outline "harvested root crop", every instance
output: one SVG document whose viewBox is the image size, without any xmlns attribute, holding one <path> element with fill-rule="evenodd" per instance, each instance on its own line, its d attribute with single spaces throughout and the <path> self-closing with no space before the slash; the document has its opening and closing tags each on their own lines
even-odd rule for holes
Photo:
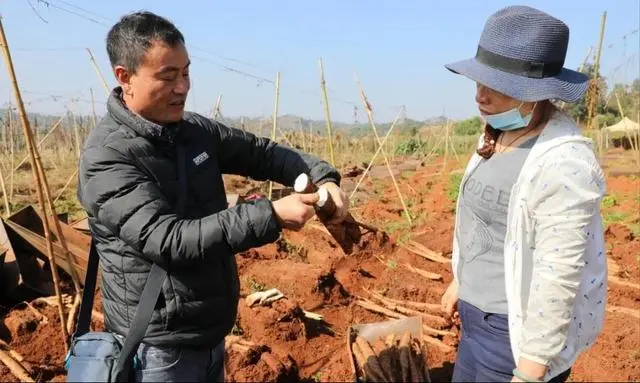
<svg viewBox="0 0 640 383">
<path fill-rule="evenodd" d="M 420 339 L 413 337 L 409 331 L 398 336 L 393 334 L 370 343 L 358 335 L 351 346 L 356 363 L 356 369 L 360 377 L 367 381 L 390 382 L 429 382 L 428 367 Z"/>
</svg>

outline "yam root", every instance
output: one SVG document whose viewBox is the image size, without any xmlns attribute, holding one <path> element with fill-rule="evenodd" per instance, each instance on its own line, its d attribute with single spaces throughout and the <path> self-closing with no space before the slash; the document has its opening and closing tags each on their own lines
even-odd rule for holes
<svg viewBox="0 0 640 383">
<path fill-rule="evenodd" d="M 394 334 L 369 342 L 358 336 L 352 344 L 352 349 L 356 362 L 356 370 L 362 374 L 361 378 L 372 381 L 393 382 L 422 382 L 429 381 L 428 368 L 425 354 L 421 346 L 422 341 L 413 337 L 409 331 L 402 334 Z"/>
<path fill-rule="evenodd" d="M 285 368 L 284 367 L 280 361 L 272 354 L 268 352 L 266 352 L 261 355 L 261 359 L 276 373 L 279 374 L 283 372 Z"/>
<path fill-rule="evenodd" d="M 0 360 L 10 371 L 16 378 L 23 382 L 36 382 L 29 374 L 25 367 L 16 360 L 7 352 L 0 350 Z"/>
</svg>

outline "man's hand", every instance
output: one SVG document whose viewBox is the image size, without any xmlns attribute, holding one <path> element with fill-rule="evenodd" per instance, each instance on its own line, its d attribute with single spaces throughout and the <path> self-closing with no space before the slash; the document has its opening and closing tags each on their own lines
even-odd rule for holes
<svg viewBox="0 0 640 383">
<path fill-rule="evenodd" d="M 315 215 L 314 205 L 319 199 L 318 193 L 310 193 L 308 194 L 292 194 L 275 201 L 273 203 L 274 210 L 277 218 L 283 228 L 295 231 L 299 230 L 304 226 L 307 221 Z"/>
<path fill-rule="evenodd" d="M 321 187 L 326 188 L 330 195 L 336 207 L 335 213 L 328 222 L 330 224 L 338 224 L 342 222 L 348 214 L 349 208 L 349 199 L 346 193 L 336 184 L 332 182 L 328 182 L 321 185 Z"/>
</svg>

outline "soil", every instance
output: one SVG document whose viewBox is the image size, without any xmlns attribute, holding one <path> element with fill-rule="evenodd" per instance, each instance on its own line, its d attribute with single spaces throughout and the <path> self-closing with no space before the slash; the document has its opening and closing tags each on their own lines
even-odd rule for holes
<svg viewBox="0 0 640 383">
<path fill-rule="evenodd" d="M 450 263 L 432 262 L 406 249 L 403 245 L 412 240 L 450 259 L 454 206 L 449 192 L 450 176 L 433 174 L 440 170 L 440 161 L 395 176 L 412 213 L 413 225 L 408 224 L 394 186 L 382 170 L 373 178 L 366 178 L 359 188 L 359 203 L 353 207 L 359 221 L 379 227 L 375 233 L 361 227 L 361 238 L 347 254 L 320 221 L 313 220 L 299 232 L 285 231 L 278 241 L 237 255 L 242 296 L 238 304 L 238 321 L 232 334 L 254 344 L 247 351 L 228 347 L 225 370 L 227 381 L 350 381 L 354 378 L 347 346 L 349 325 L 382 321 L 390 319 L 363 308 L 355 303 L 373 291 L 392 299 L 437 304 L 451 279 Z M 28 308 L 14 302 L 5 305 L 3 326 L 0 330 L 0 337 L 30 363 L 32 376 L 38 380 L 64 381 L 64 350 L 56 306 L 33 306 L 47 319 L 46 323 Z M 570 378 L 574 381 L 640 381 L 640 320 L 629 314 L 616 312 L 606 315 L 604 330 L 592 347 L 578 359 Z M 628 284 L 609 283 L 608 305 L 640 311 L 640 289 L 632 284 L 640 282 L 640 240 L 623 224 L 612 224 L 606 232 L 611 276 Z M 451 380 L 457 340 L 449 336 L 437 336 L 440 340 L 455 348 L 447 352 L 431 345 L 427 345 L 427 360 L 432 380 Z M 265 306 L 248 306 L 244 299 L 250 292 L 278 288 L 285 297 Z M 237 177 L 226 177 L 227 192 L 242 194 L 260 189 L 260 184 Z M 638 180 L 629 176 L 615 176 L 608 181 L 609 192 L 633 193 Z M 441 280 L 430 280 L 410 270 L 406 265 L 442 275 Z M 361 177 L 359 166 L 346 169 L 352 185 Z M 15 380 L 6 367 L 0 364 L 0 380 Z M 457 333 L 456 325 L 440 325 L 436 328 Z M 101 312 L 99 291 L 95 308 Z M 312 314 L 320 315 L 321 319 L 311 318 Z M 437 316 L 437 311 L 426 311 Z"/>
</svg>

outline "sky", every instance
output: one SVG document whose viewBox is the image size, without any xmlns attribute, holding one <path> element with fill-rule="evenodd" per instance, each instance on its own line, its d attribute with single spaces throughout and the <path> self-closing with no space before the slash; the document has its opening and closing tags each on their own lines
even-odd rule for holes
<svg viewBox="0 0 640 383">
<path fill-rule="evenodd" d="M 171 19 L 185 36 L 192 61 L 191 72 L 192 87 L 186 108 L 208 115 L 221 94 L 222 116 L 271 116 L 274 109 L 276 72 L 281 73 L 279 115 L 290 114 L 317 119 L 324 119 L 318 60 L 323 60 L 332 120 L 354 121 L 354 106 L 358 107 L 357 120 L 367 121 L 355 80 L 356 75 L 373 107 L 376 121 L 391 121 L 403 106 L 407 117 L 421 120 L 442 115 L 455 119 L 477 115 L 474 82 L 445 70 L 444 64 L 473 56 L 486 19 L 497 10 L 514 3 L 497 0 L 428 1 L 424 0 L 316 1 L 273 0 L 183 1 L 120 0 L 102 1 L 56 0 L 2 0 L 0 10 L 19 85 L 28 111 L 61 114 L 71 107 L 75 112 L 90 113 L 92 92 L 98 115 L 105 112 L 106 91 L 89 60 L 86 48 L 91 50 L 109 86 L 116 86 L 106 54 L 105 37 L 110 26 L 126 13 L 143 9 L 152 11 Z M 524 3 L 556 16 L 570 26 L 570 40 L 565 66 L 576 70 L 584 60 L 590 47 L 597 47 L 603 11 L 608 13 L 601 62 L 601 74 L 616 82 L 629 82 L 639 76 L 640 18 L 640 0 L 537 0 Z M 0 65 L 0 106 L 15 101 L 3 60 Z"/>
</svg>

